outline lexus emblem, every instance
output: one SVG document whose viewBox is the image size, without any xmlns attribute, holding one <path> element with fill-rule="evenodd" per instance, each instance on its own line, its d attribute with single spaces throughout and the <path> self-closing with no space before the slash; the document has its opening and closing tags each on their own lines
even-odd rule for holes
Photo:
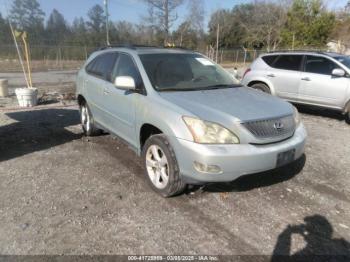
<svg viewBox="0 0 350 262">
<path fill-rule="evenodd" d="M 274 123 L 274 127 L 277 131 L 281 131 L 284 127 L 283 123 L 279 121 Z"/>
</svg>

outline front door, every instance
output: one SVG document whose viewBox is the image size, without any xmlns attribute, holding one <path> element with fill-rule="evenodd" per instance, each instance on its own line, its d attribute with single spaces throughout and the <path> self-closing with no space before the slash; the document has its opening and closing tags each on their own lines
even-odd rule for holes
<svg viewBox="0 0 350 262">
<path fill-rule="evenodd" d="M 326 57 L 307 55 L 305 61 L 304 71 L 301 76 L 301 84 L 299 94 L 299 98 L 301 102 L 318 105 L 325 106 L 329 106 L 337 108 L 340 108 L 344 103 L 347 88 L 349 84 L 349 78 L 345 77 L 340 77 L 332 76 L 332 71 L 336 68 L 341 68 L 335 63 Z"/>
<path fill-rule="evenodd" d="M 112 74 L 111 78 L 113 81 L 106 83 L 106 88 L 105 92 L 107 93 L 105 100 L 107 115 L 109 119 L 110 130 L 131 144 L 137 147 L 136 130 L 135 132 L 136 123 L 135 108 L 140 95 L 136 92 L 118 89 L 114 84 L 115 78 L 119 76 L 127 76 L 132 77 L 135 81 L 137 90 L 142 84 L 141 76 L 131 56 L 125 53 L 119 53 L 117 62 Z"/>
</svg>

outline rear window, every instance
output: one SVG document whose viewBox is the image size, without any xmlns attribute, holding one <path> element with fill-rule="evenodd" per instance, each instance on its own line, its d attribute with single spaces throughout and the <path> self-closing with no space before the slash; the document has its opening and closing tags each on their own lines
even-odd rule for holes
<svg viewBox="0 0 350 262">
<path fill-rule="evenodd" d="M 270 66 L 274 66 L 273 65 L 274 62 L 278 56 L 276 55 L 270 55 L 262 57 L 263 61 Z"/>
<path fill-rule="evenodd" d="M 280 55 L 274 64 L 273 67 L 279 69 L 290 70 L 295 71 L 299 71 L 301 67 L 301 64 L 303 57 L 302 55 Z"/>
</svg>

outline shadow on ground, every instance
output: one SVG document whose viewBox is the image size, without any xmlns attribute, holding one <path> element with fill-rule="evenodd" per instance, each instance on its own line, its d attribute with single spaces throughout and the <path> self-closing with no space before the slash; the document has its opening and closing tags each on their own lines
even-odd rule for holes
<svg viewBox="0 0 350 262">
<path fill-rule="evenodd" d="M 350 261 L 350 243 L 342 238 L 338 239 L 333 237 L 333 228 L 330 222 L 324 216 L 318 215 L 314 215 L 303 218 L 305 223 L 298 225 L 288 225 L 286 229 L 278 236 L 276 245 L 275 245 L 271 261 L 273 262 L 282 261 L 301 261 L 320 262 L 337 261 L 341 262 Z M 292 248 L 293 235 L 300 235 L 304 239 L 305 247 L 291 254 Z"/>
<path fill-rule="evenodd" d="M 295 105 L 300 113 L 306 114 L 314 116 L 318 116 L 330 118 L 340 121 L 342 121 L 346 120 L 344 115 L 340 112 L 335 110 L 321 108 L 310 106 L 300 105 L 296 105 L 295 103 Z"/>
<path fill-rule="evenodd" d="M 256 188 L 266 187 L 286 181 L 293 178 L 301 172 L 305 164 L 306 160 L 306 156 L 304 155 L 294 162 L 288 165 L 274 170 L 253 174 L 244 176 L 232 182 L 224 183 L 214 183 L 205 185 L 202 190 L 206 192 L 237 192 L 248 191 L 252 190 Z M 194 187 L 189 191 L 196 191 L 201 187 Z"/>
<path fill-rule="evenodd" d="M 0 161 L 3 161 L 15 158 L 27 154 L 46 149 L 69 142 L 73 140 L 81 138 L 82 134 L 76 134 L 65 129 L 66 127 L 79 124 L 79 115 L 77 110 L 65 109 L 47 109 L 41 110 L 26 111 L 6 113 L 7 116 L 17 122 L 4 126 L 0 126 Z"/>
</svg>

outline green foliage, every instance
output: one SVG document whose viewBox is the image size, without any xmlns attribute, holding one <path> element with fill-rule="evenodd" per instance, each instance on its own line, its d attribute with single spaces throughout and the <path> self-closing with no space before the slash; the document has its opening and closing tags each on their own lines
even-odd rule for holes
<svg viewBox="0 0 350 262">
<path fill-rule="evenodd" d="M 0 15 L 0 43 L 10 43 L 11 41 L 11 34 L 9 25 L 7 21 L 3 18 L 1 12 Z"/>
<path fill-rule="evenodd" d="M 55 44 L 64 43 L 64 40 L 68 38 L 69 36 L 69 29 L 65 20 L 62 14 L 60 13 L 55 9 L 54 9 L 50 15 L 47 23 L 46 30 L 46 36 L 45 41 L 49 44 Z"/>
<path fill-rule="evenodd" d="M 39 42 L 43 39 L 44 33 L 44 23 L 45 13 L 41 10 L 40 5 L 36 0 L 14 0 L 10 12 L 10 19 L 11 21 L 17 29 L 27 31 L 29 34 L 31 41 Z"/>
<path fill-rule="evenodd" d="M 109 26 L 111 44 L 130 43 L 154 45 L 162 45 L 167 39 L 175 44 L 190 48 L 205 50 L 207 43 L 215 47 L 218 24 L 220 28 L 220 48 L 260 48 L 264 49 L 291 48 L 293 44 L 295 48 L 308 46 L 323 47 L 330 38 L 343 41 L 350 42 L 350 5 L 345 6 L 341 16 L 337 12 L 337 16 L 325 8 L 322 0 L 293 0 L 290 5 L 284 5 L 279 1 L 272 0 L 262 1 L 252 1 L 247 4 L 237 4 L 231 9 L 220 9 L 211 14 L 207 32 L 204 31 L 205 10 L 202 0 L 194 0 L 188 1 L 187 14 L 176 30 L 168 33 L 178 16 L 176 12 L 179 5 L 183 4 L 184 0 L 177 0 L 167 1 L 168 5 L 164 5 L 164 0 L 142 0 L 148 4 L 148 13 L 143 19 L 141 24 L 135 24 L 124 21 L 110 22 Z M 54 9 L 48 18 L 46 25 L 44 25 L 45 13 L 41 10 L 38 0 L 13 0 L 9 17 L 16 29 L 28 31 L 30 45 L 94 47 L 105 45 L 106 37 L 106 19 L 104 10 L 101 5 L 95 5 L 88 12 L 86 21 L 82 18 L 76 18 L 71 25 L 66 22 L 63 15 Z M 8 21 L 0 15 L 0 44 L 12 43 Z M 63 49 L 57 54 L 55 46 L 48 56 L 53 57 L 57 56 L 72 55 Z M 85 53 L 85 48 L 78 48 L 79 54 Z"/>
<path fill-rule="evenodd" d="M 296 47 L 311 46 L 320 47 L 325 45 L 335 25 L 335 16 L 332 12 L 328 12 L 323 6 L 321 0 L 295 0 L 287 15 L 287 21 L 286 26 L 282 33 L 283 43 L 288 46 L 293 45 L 293 34 L 294 36 L 294 46 Z"/>
</svg>

